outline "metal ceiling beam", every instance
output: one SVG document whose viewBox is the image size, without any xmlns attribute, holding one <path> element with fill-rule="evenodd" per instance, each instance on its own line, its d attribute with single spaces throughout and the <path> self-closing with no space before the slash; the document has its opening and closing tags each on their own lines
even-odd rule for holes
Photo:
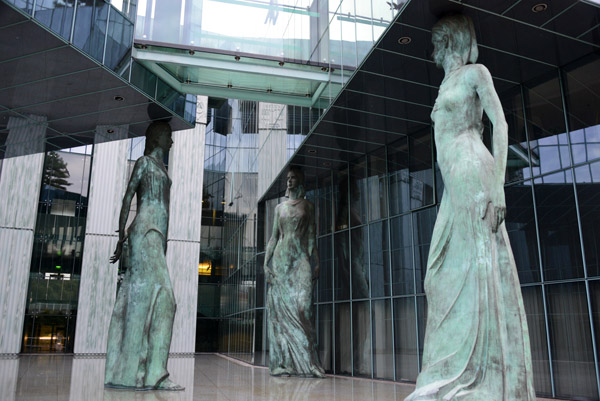
<svg viewBox="0 0 600 401">
<path fill-rule="evenodd" d="M 145 50 L 134 48 L 132 54 L 133 58 L 139 61 L 170 64 L 235 72 L 267 76 L 287 78 L 317 82 L 332 82 L 344 83 L 341 77 L 330 76 L 329 72 L 307 71 L 289 68 L 284 66 L 278 67 L 272 66 L 251 64 L 238 61 L 231 61 L 207 59 L 197 55 L 189 55 L 173 53 L 166 53 L 149 50 Z"/>
<path fill-rule="evenodd" d="M 145 61 L 142 64 L 148 69 L 166 82 L 175 89 L 180 92 L 197 95 L 202 95 L 223 98 L 229 98 L 291 105 L 305 107 L 313 107 L 315 103 L 311 97 L 289 95 L 274 93 L 262 92 L 257 90 L 253 90 L 237 88 L 230 88 L 198 84 L 184 84 L 155 62 Z M 326 86 L 326 83 L 320 84 Z"/>
</svg>

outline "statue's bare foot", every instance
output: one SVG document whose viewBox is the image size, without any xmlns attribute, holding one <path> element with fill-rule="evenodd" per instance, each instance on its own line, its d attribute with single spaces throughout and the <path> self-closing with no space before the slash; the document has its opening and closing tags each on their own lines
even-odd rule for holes
<svg viewBox="0 0 600 401">
<path fill-rule="evenodd" d="M 325 378 L 326 376 L 324 372 L 316 368 L 314 368 L 311 373 L 314 378 Z"/>
<path fill-rule="evenodd" d="M 173 382 L 168 378 L 166 378 L 160 382 L 156 387 L 156 390 L 177 391 L 183 391 L 185 388 Z"/>
</svg>

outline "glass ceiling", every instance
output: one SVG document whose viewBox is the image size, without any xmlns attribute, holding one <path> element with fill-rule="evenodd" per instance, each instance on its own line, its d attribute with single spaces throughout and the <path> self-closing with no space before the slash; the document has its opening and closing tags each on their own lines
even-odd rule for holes
<svg viewBox="0 0 600 401">
<path fill-rule="evenodd" d="M 134 58 L 182 92 L 229 98 L 245 99 L 323 108 L 338 94 L 342 86 L 371 49 L 404 3 L 368 0 L 183 0 L 176 2 L 165 0 L 141 0 L 138 4 L 135 38 L 136 48 Z"/>
</svg>

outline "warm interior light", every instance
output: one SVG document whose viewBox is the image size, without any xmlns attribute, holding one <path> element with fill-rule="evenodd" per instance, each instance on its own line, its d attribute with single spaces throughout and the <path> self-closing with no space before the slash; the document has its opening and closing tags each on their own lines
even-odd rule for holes
<svg viewBox="0 0 600 401">
<path fill-rule="evenodd" d="M 212 269 L 212 265 L 211 261 L 207 261 L 209 262 L 205 262 L 199 263 L 198 270 L 198 274 L 201 275 L 206 275 L 210 276 L 211 274 Z"/>
</svg>

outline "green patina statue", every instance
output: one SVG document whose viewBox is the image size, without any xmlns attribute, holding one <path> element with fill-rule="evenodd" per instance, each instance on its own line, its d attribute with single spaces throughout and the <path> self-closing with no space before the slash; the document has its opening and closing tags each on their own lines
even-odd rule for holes
<svg viewBox="0 0 600 401">
<path fill-rule="evenodd" d="M 163 162 L 164 156 L 173 143 L 169 123 L 155 122 L 150 125 L 146 133 L 146 145 L 144 156 L 136 161 L 123 201 L 119 221 L 119 241 L 110 262 L 114 263 L 121 258 L 122 253 L 128 268 L 118 293 L 109 328 L 105 374 L 106 387 L 127 388 L 138 390 L 184 390 L 181 386 L 174 383 L 168 378 L 167 365 L 176 306 L 166 261 L 167 234 L 169 218 L 169 205 L 171 181 Z M 125 228 L 133 195 L 137 195 L 137 214 L 126 235 Z M 123 252 L 126 240 L 128 252 Z"/>
<path fill-rule="evenodd" d="M 504 222 L 505 208 L 504 181 L 508 147 L 507 124 L 489 72 L 483 65 L 475 64 L 478 54 L 473 24 L 468 17 L 458 15 L 443 18 L 432 29 L 433 60 L 445 73 L 432 114 L 438 161 L 445 187 L 431 242 L 425 284 L 428 306 L 422 370 L 418 377 L 416 390 L 405 400 L 535 401 L 528 329 L 517 272 Z M 482 142 L 482 115 L 484 110 L 493 125 L 493 157 Z"/>
<path fill-rule="evenodd" d="M 269 364 L 270 374 L 274 376 L 289 375 L 325 377 L 324 371 L 320 364 L 316 349 L 312 299 L 314 283 L 319 274 L 316 238 L 314 205 L 304 198 L 303 173 L 297 168 L 292 167 L 287 176 L 287 195 L 290 199 L 276 207 L 272 235 L 267 247 L 264 268 L 268 283 L 267 304 L 269 312 L 268 327 L 270 350 L 270 359 Z M 317 260 L 317 267 L 312 272 L 310 260 L 312 256 Z M 272 268 L 268 267 L 272 258 Z"/>
</svg>

